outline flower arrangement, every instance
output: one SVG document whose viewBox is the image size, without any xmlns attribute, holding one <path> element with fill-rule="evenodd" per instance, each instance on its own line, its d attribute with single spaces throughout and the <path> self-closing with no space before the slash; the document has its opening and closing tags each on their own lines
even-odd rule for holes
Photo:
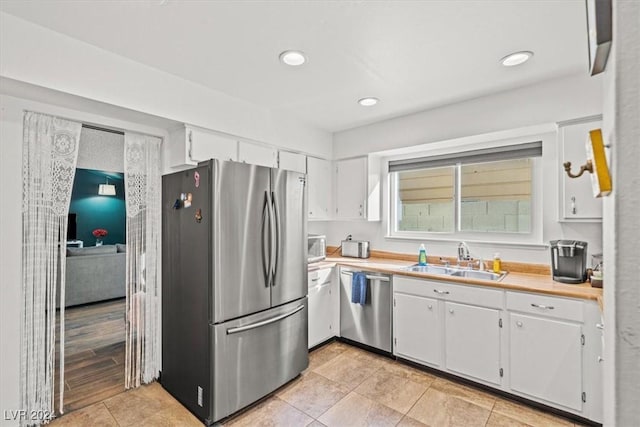
<svg viewBox="0 0 640 427">
<path fill-rule="evenodd" d="M 94 229 L 92 232 L 93 236 L 97 238 L 97 239 L 101 239 L 107 235 L 108 233 L 109 232 L 105 229 L 97 228 L 99 229 Z"/>
</svg>

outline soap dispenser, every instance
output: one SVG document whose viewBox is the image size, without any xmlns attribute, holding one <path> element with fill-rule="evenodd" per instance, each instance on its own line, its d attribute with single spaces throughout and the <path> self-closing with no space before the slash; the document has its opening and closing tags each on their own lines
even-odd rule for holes
<svg viewBox="0 0 640 427">
<path fill-rule="evenodd" d="M 419 247 L 418 264 L 421 266 L 426 266 L 427 264 L 427 259 L 426 250 L 424 244 L 421 244 L 420 249 Z"/>
<path fill-rule="evenodd" d="M 493 264 L 493 272 L 496 273 L 500 274 L 502 269 L 502 265 L 501 261 L 500 254 L 496 252 L 494 255 Z"/>
</svg>

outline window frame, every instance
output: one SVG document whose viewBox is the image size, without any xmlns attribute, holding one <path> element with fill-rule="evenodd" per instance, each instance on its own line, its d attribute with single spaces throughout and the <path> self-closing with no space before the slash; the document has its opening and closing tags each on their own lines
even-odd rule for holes
<svg viewBox="0 0 640 427">
<path fill-rule="evenodd" d="M 390 158 L 385 159 L 387 175 L 387 185 L 385 197 L 387 205 L 387 228 L 385 238 L 389 239 L 408 240 L 461 241 L 485 243 L 484 242 L 512 245 L 543 245 L 543 199 L 542 195 L 543 179 L 543 161 L 545 157 L 545 138 L 535 138 L 535 134 L 525 138 L 519 138 L 508 141 L 496 141 L 491 145 L 495 147 L 504 147 L 513 146 L 536 139 L 542 140 L 543 154 L 537 157 L 525 157 L 532 159 L 531 178 L 531 228 L 529 232 L 487 231 L 461 231 L 461 199 L 460 195 L 461 185 L 462 162 L 455 163 L 454 186 L 454 230 L 450 232 L 404 231 L 398 230 L 399 209 L 401 205 L 398 197 L 398 172 L 389 172 L 389 162 L 398 158 Z M 457 146 L 458 150 L 450 146 L 443 150 L 438 150 L 438 154 L 453 154 L 468 149 L 467 146 Z M 408 159 L 425 157 L 425 152 L 423 151 L 399 157 L 402 159 Z"/>
</svg>

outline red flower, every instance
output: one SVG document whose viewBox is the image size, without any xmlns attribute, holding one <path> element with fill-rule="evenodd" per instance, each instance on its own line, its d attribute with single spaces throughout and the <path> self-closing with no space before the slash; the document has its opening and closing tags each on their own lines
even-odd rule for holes
<svg viewBox="0 0 640 427">
<path fill-rule="evenodd" d="M 107 235 L 108 233 L 106 229 L 103 229 L 99 228 L 92 231 L 93 236 L 97 238 L 101 238 Z"/>
</svg>

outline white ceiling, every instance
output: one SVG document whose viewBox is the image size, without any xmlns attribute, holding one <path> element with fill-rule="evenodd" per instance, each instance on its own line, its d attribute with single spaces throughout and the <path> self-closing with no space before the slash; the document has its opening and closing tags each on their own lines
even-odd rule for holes
<svg viewBox="0 0 640 427">
<path fill-rule="evenodd" d="M 583 0 L 417 1 L 198 1 L 172 0 L 104 1 L 13 1 L 1 0 L 3 11 L 134 60 L 261 106 L 277 109 L 296 116 L 315 127 L 334 132 L 458 101 L 566 75 L 586 72 L 587 60 L 585 4 Z M 308 54 L 309 62 L 298 68 L 286 67 L 278 61 L 279 52 L 297 48 Z M 498 60 L 507 54 L 519 50 L 535 51 L 533 59 L 521 66 L 504 68 Z M 376 107 L 360 107 L 355 101 L 363 96 L 375 96 L 382 100 Z"/>
</svg>

